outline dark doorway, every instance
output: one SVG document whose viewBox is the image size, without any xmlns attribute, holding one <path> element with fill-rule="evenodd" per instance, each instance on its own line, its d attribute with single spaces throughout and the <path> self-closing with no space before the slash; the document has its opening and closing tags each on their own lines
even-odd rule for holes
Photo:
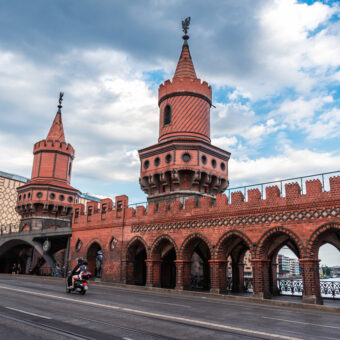
<svg viewBox="0 0 340 340">
<path fill-rule="evenodd" d="M 147 259 L 147 255 L 146 250 L 144 245 L 141 241 L 137 240 L 131 244 L 128 250 L 127 255 L 127 283 L 131 284 L 140 285 L 146 285 L 146 264 L 145 260 Z"/>
<path fill-rule="evenodd" d="M 176 253 L 174 248 L 172 248 L 163 256 L 161 266 L 161 287 L 166 288 L 175 288 L 176 284 L 176 266 L 174 261 L 176 260 Z"/>
<path fill-rule="evenodd" d="M 102 273 L 102 265 L 103 255 L 102 250 L 99 244 L 95 242 L 95 243 L 92 244 L 88 250 L 87 255 L 88 265 L 88 269 L 92 274 L 95 277 L 100 278 Z"/>
</svg>

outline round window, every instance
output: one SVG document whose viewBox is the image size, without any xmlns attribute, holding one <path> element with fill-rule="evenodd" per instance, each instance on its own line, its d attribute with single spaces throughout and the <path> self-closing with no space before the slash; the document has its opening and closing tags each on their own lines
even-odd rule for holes
<svg viewBox="0 0 340 340">
<path fill-rule="evenodd" d="M 64 195 L 59 195 L 59 199 L 60 201 L 64 201 L 65 197 Z"/>
<path fill-rule="evenodd" d="M 28 194 L 28 199 L 32 198 L 31 197 L 31 194 L 29 192 Z"/>
<path fill-rule="evenodd" d="M 43 194 L 42 192 L 38 192 L 36 195 L 38 199 L 39 197 L 39 199 L 42 198 Z"/>
<path fill-rule="evenodd" d="M 149 160 L 146 160 L 144 163 L 144 168 L 147 169 L 149 168 L 150 164 Z"/>
<path fill-rule="evenodd" d="M 23 198 L 21 197 L 23 196 L 19 195 L 19 201 Z"/>
<path fill-rule="evenodd" d="M 207 157 L 204 155 L 202 155 L 201 160 L 203 164 L 206 164 L 207 162 Z"/>
<path fill-rule="evenodd" d="M 24 201 L 26 198 L 26 194 L 24 194 L 23 197 Z"/>
<path fill-rule="evenodd" d="M 72 203 L 73 201 L 73 199 L 70 195 L 68 198 L 68 202 Z"/>
<path fill-rule="evenodd" d="M 55 199 L 55 194 L 53 193 L 51 193 L 50 196 L 51 199 Z"/>
<path fill-rule="evenodd" d="M 182 156 L 182 160 L 185 162 L 189 162 L 191 159 L 191 155 L 188 153 L 184 153 Z"/>
<path fill-rule="evenodd" d="M 226 164 L 222 162 L 220 165 L 222 171 L 224 171 L 226 167 L 225 165 Z"/>
<path fill-rule="evenodd" d="M 172 159 L 172 155 L 171 154 L 167 154 L 165 158 L 166 163 L 170 163 Z"/>
<path fill-rule="evenodd" d="M 217 164 L 215 159 L 212 159 L 211 164 L 213 168 L 216 168 L 216 164 Z"/>
<path fill-rule="evenodd" d="M 154 165 L 157 166 L 161 165 L 160 164 L 160 158 L 158 157 L 156 157 L 154 161 Z"/>
</svg>

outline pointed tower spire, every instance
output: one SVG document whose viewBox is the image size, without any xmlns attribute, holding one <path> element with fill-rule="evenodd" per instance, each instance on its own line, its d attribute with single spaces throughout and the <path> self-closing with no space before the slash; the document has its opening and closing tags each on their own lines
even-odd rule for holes
<svg viewBox="0 0 340 340">
<path fill-rule="evenodd" d="M 195 79 L 197 78 L 195 70 L 192 59 L 190 53 L 189 46 L 187 40 L 190 38 L 187 34 L 189 27 L 191 18 L 189 17 L 182 21 L 182 26 L 184 34 L 182 38 L 183 38 L 184 42 L 182 48 L 181 54 L 176 68 L 175 74 L 173 78 L 188 78 Z"/>
<path fill-rule="evenodd" d="M 48 134 L 46 139 L 49 140 L 57 140 L 61 142 L 66 142 L 64 134 L 64 131 L 63 126 L 61 113 L 62 103 L 64 93 L 60 91 L 59 97 L 59 101 L 58 110 L 54 120 Z"/>
</svg>

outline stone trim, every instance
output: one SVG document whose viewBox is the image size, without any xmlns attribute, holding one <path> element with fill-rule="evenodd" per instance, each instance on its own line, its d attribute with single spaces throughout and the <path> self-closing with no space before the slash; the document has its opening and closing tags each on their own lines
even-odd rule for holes
<svg viewBox="0 0 340 340">
<path fill-rule="evenodd" d="M 133 233 L 154 231 L 163 230 L 172 230 L 198 228 L 211 228 L 227 226 L 242 226 L 260 224 L 273 223 L 277 222 L 278 223 L 293 221 L 315 220 L 319 219 L 340 217 L 340 207 L 334 207 L 336 208 L 312 209 L 295 211 L 264 214 L 260 215 L 240 216 L 228 218 L 210 219 L 177 222 L 171 223 L 165 223 L 141 225 L 132 225 L 131 230 Z"/>
</svg>

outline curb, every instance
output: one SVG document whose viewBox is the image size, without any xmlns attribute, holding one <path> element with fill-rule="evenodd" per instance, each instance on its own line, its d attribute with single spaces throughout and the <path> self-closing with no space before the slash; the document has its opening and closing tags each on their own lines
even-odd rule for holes
<svg viewBox="0 0 340 340">
<path fill-rule="evenodd" d="M 116 288 L 135 291 L 146 291 L 172 295 L 178 295 L 192 297 L 208 298 L 216 300 L 220 300 L 256 304 L 268 306 L 277 306 L 305 310 L 329 312 L 340 314 L 340 307 L 320 305 L 312 304 L 308 304 L 300 302 L 281 301 L 268 299 L 259 299 L 259 298 L 220 294 L 205 292 L 199 292 L 186 290 L 166 289 L 168 288 L 151 287 L 131 285 L 106 281 L 98 282 L 90 281 L 93 286 L 102 286 L 110 288 Z M 61 278 L 46 276 L 42 276 L 24 275 L 20 274 L 14 276 L 23 279 L 31 279 L 47 281 L 60 281 L 65 279 Z M 12 274 L 0 274 L 0 277 L 12 277 Z"/>
</svg>

